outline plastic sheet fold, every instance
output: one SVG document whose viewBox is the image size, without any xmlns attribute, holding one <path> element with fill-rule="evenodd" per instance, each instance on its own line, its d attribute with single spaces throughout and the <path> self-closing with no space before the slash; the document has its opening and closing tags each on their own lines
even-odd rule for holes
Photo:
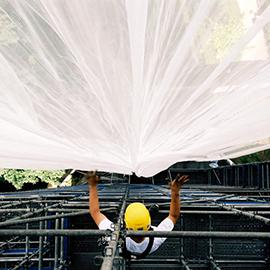
<svg viewBox="0 0 270 270">
<path fill-rule="evenodd" d="M 194 160 L 198 161 L 231 158 L 270 148 L 270 56 L 270 1 L 216 0 L 135 0 L 118 1 L 96 0 L 0 0 L 0 167 L 16 168 L 53 169 L 73 168 L 87 170 L 93 169 L 145 176 L 151 176 L 179 161 Z"/>
</svg>

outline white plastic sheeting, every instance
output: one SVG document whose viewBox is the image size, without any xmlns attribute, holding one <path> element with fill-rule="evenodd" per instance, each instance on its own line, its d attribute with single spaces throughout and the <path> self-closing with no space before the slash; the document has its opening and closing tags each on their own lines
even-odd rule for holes
<svg viewBox="0 0 270 270">
<path fill-rule="evenodd" d="M 126 173 L 134 172 L 138 175 L 151 176 L 178 161 L 191 160 L 211 160 L 235 157 L 264 149 L 270 148 L 270 61 L 269 56 L 270 32 L 269 28 L 270 16 L 269 1 L 197 0 L 126 0 L 16 0 L 0 0 L 0 167 L 50 169 L 73 168 L 89 170 L 94 169 Z"/>
</svg>

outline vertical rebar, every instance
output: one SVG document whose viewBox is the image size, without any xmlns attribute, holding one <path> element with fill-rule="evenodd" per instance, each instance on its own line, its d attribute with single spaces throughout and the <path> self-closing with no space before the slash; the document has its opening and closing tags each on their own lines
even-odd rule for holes
<svg viewBox="0 0 270 270">
<path fill-rule="evenodd" d="M 184 253 L 184 240 L 182 236 L 180 239 L 179 237 L 180 241 L 180 259 L 181 263 L 183 266 L 185 270 L 190 270 L 190 269 L 186 261 L 185 262 Z M 182 217 L 181 215 L 180 220 L 180 229 L 182 232 L 184 228 L 183 224 L 184 225 L 183 215 Z"/>
<path fill-rule="evenodd" d="M 169 180 L 172 181 L 173 179 L 172 178 L 171 171 L 172 170 L 168 169 Z"/>
<path fill-rule="evenodd" d="M 112 172 L 110 176 L 111 184 L 113 183 L 113 174 Z"/>
<path fill-rule="evenodd" d="M 57 236 L 55 236 L 55 243 L 54 258 L 54 269 L 57 269 L 58 263 L 58 253 L 59 237 Z M 59 227 L 59 219 L 56 219 L 55 222 L 55 229 L 58 229 Z M 58 214 L 57 212 L 56 214 Z"/>
<path fill-rule="evenodd" d="M 180 241 L 180 258 L 184 257 L 184 240 L 182 236 L 180 239 L 179 237 Z M 183 217 L 181 214 L 180 221 L 180 230 L 183 231 L 183 226 L 184 220 L 183 222 Z"/>
<path fill-rule="evenodd" d="M 210 169 L 208 170 L 207 171 L 208 185 L 211 185 L 211 169 Z"/>
<path fill-rule="evenodd" d="M 236 168 L 232 168 L 234 177 L 234 186 L 237 186 L 237 169 Z"/>
<path fill-rule="evenodd" d="M 254 181 L 253 176 L 253 168 L 254 167 L 250 166 L 250 173 L 251 171 L 250 180 L 250 186 L 253 186 Z"/>
<path fill-rule="evenodd" d="M 25 241 L 26 239 L 25 244 L 25 258 L 28 258 L 29 256 L 30 245 L 29 236 L 26 236 Z M 26 230 L 30 229 L 29 228 L 29 223 L 26 223 Z M 28 269 L 28 265 L 29 264 L 25 265 L 25 269 Z"/>
<path fill-rule="evenodd" d="M 221 270 L 216 263 L 213 257 L 213 241 L 212 237 L 209 237 L 209 262 L 210 266 L 209 264 L 211 270 L 213 269 L 216 270 Z M 209 214 L 209 231 L 212 231 L 213 229 L 213 223 L 212 216 L 213 215 Z"/>
<path fill-rule="evenodd" d="M 45 225 L 45 229 L 48 229 L 48 220 L 45 220 L 44 227 Z M 45 236 L 44 239 L 44 243 L 47 244 L 48 240 L 47 236 Z M 48 215 L 48 211 L 46 210 L 44 213 L 44 216 L 47 216 Z M 47 209 L 48 203 L 45 203 L 45 208 Z"/>
<path fill-rule="evenodd" d="M 270 188 L 269 181 L 269 165 L 267 162 L 266 167 L 266 175 L 267 185 L 267 189 L 269 189 Z"/>
<path fill-rule="evenodd" d="M 211 263 L 211 260 L 213 260 L 213 248 L 212 237 L 209 237 L 209 259 Z M 213 215 L 209 214 L 209 231 L 212 231 L 212 216 Z M 212 270 L 212 266 L 210 262 L 210 269 Z"/>
<path fill-rule="evenodd" d="M 64 262 L 64 238 L 62 235 L 60 238 L 60 264 L 62 265 Z M 61 218 L 61 225 L 60 227 L 62 231 L 64 228 L 64 218 Z"/>
<path fill-rule="evenodd" d="M 244 187 L 249 186 L 250 186 L 250 166 L 248 166 L 246 167 L 247 173 L 247 185 L 244 181 Z"/>
<path fill-rule="evenodd" d="M 131 175 L 128 175 L 128 184 L 132 183 L 131 182 Z"/>
<path fill-rule="evenodd" d="M 225 182 L 226 180 L 226 184 L 228 187 L 228 169 L 229 168 L 225 167 L 225 180 L 226 178 Z"/>
<path fill-rule="evenodd" d="M 240 186 L 240 177 L 239 179 L 240 175 L 240 171 L 238 166 L 236 169 L 236 182 L 237 186 Z"/>
<path fill-rule="evenodd" d="M 29 241 L 29 236 L 26 236 L 26 239 L 24 240 L 26 240 L 25 253 L 26 256 L 29 256 L 29 244 L 30 246 Z M 30 229 L 29 228 L 29 223 L 26 223 L 26 230 Z"/>
<path fill-rule="evenodd" d="M 43 253 L 43 236 L 39 236 L 39 251 L 38 266 L 38 270 L 41 270 L 42 269 Z M 39 227 L 41 229 L 43 229 L 43 223 L 45 222 L 41 221 L 40 220 Z"/>
<path fill-rule="evenodd" d="M 265 185 L 264 180 L 265 182 L 264 171 L 264 166 L 262 163 L 261 168 L 261 175 L 262 189 L 265 189 Z M 258 179 L 258 176 L 257 177 Z"/>
</svg>

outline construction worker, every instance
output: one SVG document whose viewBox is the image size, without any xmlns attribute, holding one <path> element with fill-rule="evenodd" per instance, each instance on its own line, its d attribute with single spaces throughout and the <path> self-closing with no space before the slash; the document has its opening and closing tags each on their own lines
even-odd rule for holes
<svg viewBox="0 0 270 270">
<path fill-rule="evenodd" d="M 178 175 L 170 184 L 171 194 L 171 198 L 169 214 L 157 227 L 151 226 L 151 219 L 149 211 L 143 204 L 138 202 L 132 203 L 126 208 L 124 217 L 126 229 L 135 231 L 142 230 L 146 231 L 150 230 L 161 231 L 172 231 L 180 214 L 180 200 L 179 196 L 182 185 L 189 180 L 189 177 L 185 175 L 182 176 Z M 130 258 L 134 255 L 138 259 L 144 258 L 147 255 L 157 250 L 166 239 L 166 238 L 141 237 L 137 236 L 138 237 L 127 237 L 123 249 L 123 257 Z M 87 174 L 87 178 L 89 185 L 89 210 L 92 217 L 100 230 L 112 229 L 112 223 L 105 215 L 100 212 L 97 188 L 99 177 L 93 172 Z"/>
</svg>

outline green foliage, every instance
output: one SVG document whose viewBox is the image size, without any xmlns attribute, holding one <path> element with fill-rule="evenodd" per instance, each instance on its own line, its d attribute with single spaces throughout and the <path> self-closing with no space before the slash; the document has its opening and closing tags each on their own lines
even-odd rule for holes
<svg viewBox="0 0 270 270">
<path fill-rule="evenodd" d="M 233 161 L 237 164 L 252 163 L 257 162 L 270 161 L 270 149 L 268 150 L 266 150 L 251 154 L 233 159 Z"/>
<path fill-rule="evenodd" d="M 31 183 L 35 184 L 39 181 L 41 181 L 52 184 L 57 184 L 61 178 L 65 174 L 64 170 L 49 171 L 43 170 L 34 170 L 12 169 L 0 169 L 0 176 L 1 176 L 6 180 L 12 184 L 18 189 L 22 188 L 23 184 L 26 183 Z"/>
<path fill-rule="evenodd" d="M 9 45 L 18 43 L 19 37 L 16 31 L 16 26 L 12 21 L 4 12 L 0 10 L 0 45 Z"/>
<path fill-rule="evenodd" d="M 222 10 L 222 17 L 209 17 L 202 27 L 201 35 L 200 36 L 200 40 L 203 40 L 205 36 L 205 29 L 211 29 L 211 33 L 206 41 L 201 44 L 205 45 L 199 49 L 201 57 L 204 63 L 209 64 L 214 64 L 222 60 L 236 41 L 238 40 L 243 33 L 244 30 L 242 21 L 242 17 L 238 6 L 236 2 L 231 0 L 229 0 L 225 3 L 223 2 L 219 2 L 218 10 Z M 197 43 L 200 44 L 201 42 Z"/>
</svg>

